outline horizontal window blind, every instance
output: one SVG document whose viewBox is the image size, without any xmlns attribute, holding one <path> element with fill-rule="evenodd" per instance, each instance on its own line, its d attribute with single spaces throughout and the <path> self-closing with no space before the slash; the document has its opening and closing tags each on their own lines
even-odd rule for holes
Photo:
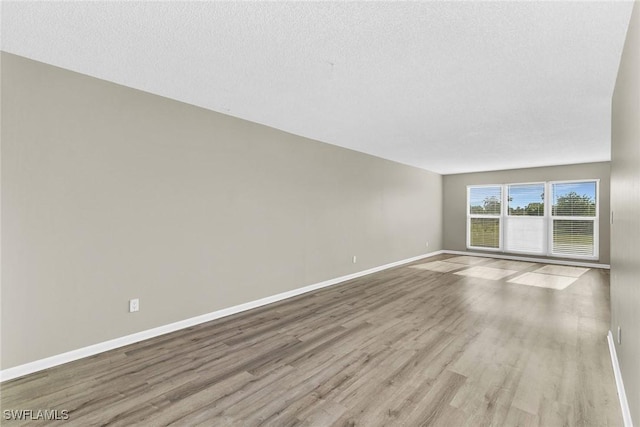
<svg viewBox="0 0 640 427">
<path fill-rule="evenodd" d="M 546 219 L 543 217 L 525 217 L 511 216 L 506 218 L 505 227 L 505 250 L 511 252 L 520 252 L 532 254 L 546 254 Z"/>
<path fill-rule="evenodd" d="M 470 245 L 475 247 L 490 248 L 500 248 L 500 218 L 470 218 Z"/>
<path fill-rule="evenodd" d="M 563 220 L 553 219 L 553 246 L 552 250 L 553 254 L 562 255 L 592 256 L 594 252 L 594 221 L 588 220 Z"/>
</svg>

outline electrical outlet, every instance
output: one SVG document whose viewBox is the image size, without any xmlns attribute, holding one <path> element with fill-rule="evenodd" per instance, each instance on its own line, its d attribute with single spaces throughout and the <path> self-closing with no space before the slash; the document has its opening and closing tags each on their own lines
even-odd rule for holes
<svg viewBox="0 0 640 427">
<path fill-rule="evenodd" d="M 137 299 L 133 299 L 129 300 L 129 312 L 135 312 L 139 311 L 139 299 L 135 298 Z"/>
<path fill-rule="evenodd" d="M 621 328 L 622 327 L 618 326 L 617 331 L 617 342 L 620 346 L 621 342 Z"/>
<path fill-rule="evenodd" d="M 352 259 L 352 263 L 353 261 L 354 265 L 357 261 L 357 257 L 354 255 Z"/>
<path fill-rule="evenodd" d="M 429 247 L 429 243 L 427 240 L 426 245 L 427 249 Z"/>
</svg>

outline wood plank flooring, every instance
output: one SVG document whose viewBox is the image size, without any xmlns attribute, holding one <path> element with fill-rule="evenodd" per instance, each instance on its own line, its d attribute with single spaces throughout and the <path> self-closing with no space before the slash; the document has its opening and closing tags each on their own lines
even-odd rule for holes
<svg viewBox="0 0 640 427">
<path fill-rule="evenodd" d="M 405 265 L 254 310 L 193 327 L 10 381 L 0 385 L 2 409 L 68 409 L 70 420 L 50 423 L 68 426 L 112 425 L 117 426 L 234 426 L 353 425 L 504 426 L 623 426 L 606 341 L 609 318 L 609 271 L 590 268 L 563 291 L 507 282 L 516 276 L 539 269 L 543 264 L 463 258 L 456 264 L 448 264 L 457 257 L 442 255 L 412 264 L 442 261 L 431 266 L 440 272 Z M 457 274 L 475 266 L 506 269 L 515 273 L 495 280 Z M 3 421 L 3 425 L 48 425 L 47 421 Z M 502 276 L 491 270 L 491 278 Z"/>
</svg>

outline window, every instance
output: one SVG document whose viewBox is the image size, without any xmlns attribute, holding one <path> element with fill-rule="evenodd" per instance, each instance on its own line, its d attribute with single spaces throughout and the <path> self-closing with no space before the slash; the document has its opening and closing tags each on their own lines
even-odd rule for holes
<svg viewBox="0 0 640 427">
<path fill-rule="evenodd" d="M 505 221 L 505 251 L 542 255 L 546 253 L 546 231 L 545 206 L 545 184 L 540 182 L 535 184 L 525 184 L 507 185 L 507 192 L 508 212 Z"/>
<path fill-rule="evenodd" d="M 478 186 L 469 186 L 467 190 L 467 248 L 489 250 L 538 255 L 548 255 L 577 258 L 598 259 L 598 180 L 579 181 L 551 182 Z"/>
<path fill-rule="evenodd" d="M 468 239 L 467 246 L 472 248 L 487 249 L 498 249 L 501 247 L 500 240 L 502 196 L 502 188 L 499 186 L 487 186 L 485 187 L 470 187 L 468 193 Z"/>
<path fill-rule="evenodd" d="M 552 248 L 551 253 L 554 255 L 584 257 L 593 257 L 596 253 L 596 246 L 597 214 L 598 209 L 597 198 L 597 181 L 585 182 L 552 183 L 552 211 L 551 218 L 553 225 L 551 232 Z"/>
</svg>

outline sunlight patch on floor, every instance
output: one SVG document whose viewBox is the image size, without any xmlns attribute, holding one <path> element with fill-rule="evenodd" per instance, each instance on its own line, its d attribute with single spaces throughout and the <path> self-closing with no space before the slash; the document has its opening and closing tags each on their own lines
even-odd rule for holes
<svg viewBox="0 0 640 427">
<path fill-rule="evenodd" d="M 533 272 L 528 272 L 507 281 L 509 283 L 552 289 L 557 290 L 562 290 L 566 288 L 578 279 L 575 277 L 562 276 L 558 275 L 544 274 Z"/>
</svg>

